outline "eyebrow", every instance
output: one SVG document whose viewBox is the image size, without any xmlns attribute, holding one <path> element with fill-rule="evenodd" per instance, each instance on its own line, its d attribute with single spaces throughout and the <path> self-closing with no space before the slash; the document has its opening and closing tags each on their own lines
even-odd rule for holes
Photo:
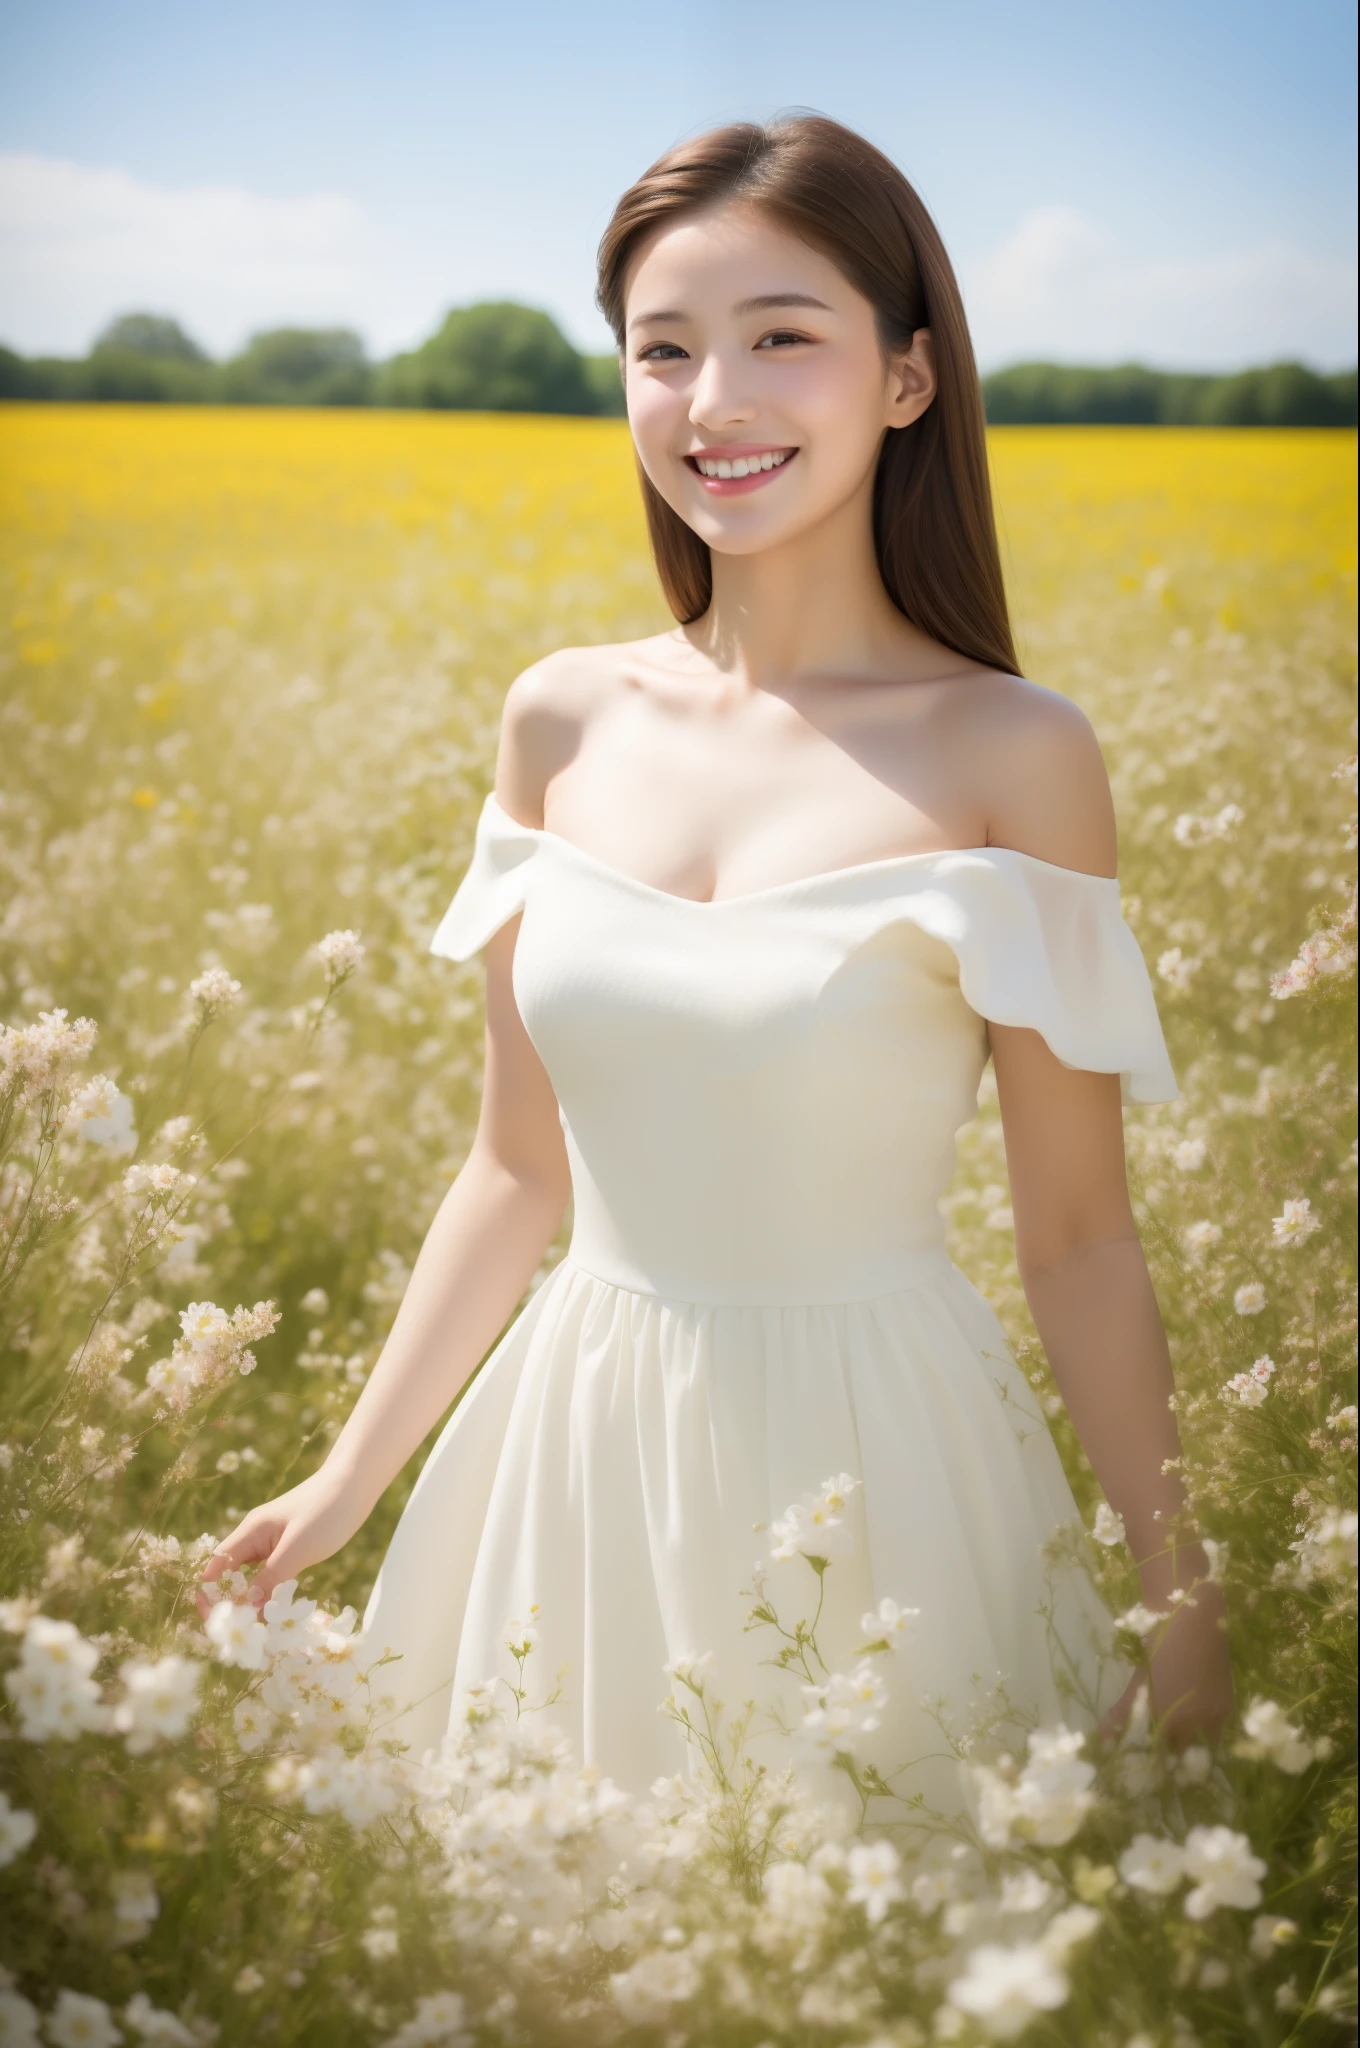
<svg viewBox="0 0 1360 2048">
<path fill-rule="evenodd" d="M 834 310 L 816 297 L 806 293 L 788 291 L 750 297 L 739 302 L 732 309 L 738 316 L 789 307 L 796 307 L 828 311 Z M 691 317 L 679 309 L 661 309 L 635 315 L 629 326 L 688 321 Z"/>
</svg>

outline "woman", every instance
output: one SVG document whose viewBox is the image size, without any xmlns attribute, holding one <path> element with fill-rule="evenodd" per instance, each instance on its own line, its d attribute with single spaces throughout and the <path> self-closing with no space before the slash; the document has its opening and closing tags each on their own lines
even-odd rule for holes
<svg viewBox="0 0 1360 2048">
<path fill-rule="evenodd" d="M 981 400 L 959 292 L 933 223 L 895 166 L 837 123 L 806 117 L 718 130 L 672 149 L 621 200 L 600 247 L 600 302 L 616 331 L 653 547 L 677 629 L 629 644 L 559 651 L 513 682 L 473 862 L 431 945 L 458 960 L 485 951 L 487 1039 L 482 1115 L 471 1154 L 433 1221 L 384 1351 L 321 1470 L 239 1524 L 205 1574 L 256 1559 L 253 1598 L 340 1548 L 444 1411 L 514 1310 L 574 1196 L 572 1246 L 498 1345 L 428 1457 L 364 1617 L 414 1751 L 439 1742 L 458 1689 L 513 1670 L 506 1632 L 536 1609 L 538 1687 L 583 1756 L 635 1791 L 681 1762 L 683 1737 L 657 1709 L 667 1665 L 711 1652 L 709 1699 L 791 1709 L 740 1594 L 773 1517 L 836 1473 L 855 1481 L 837 1518 L 855 1540 L 830 1573 L 819 1640 L 830 1664 L 845 1666 L 883 1598 L 917 1610 L 871 1755 L 904 1795 L 956 1804 L 932 1703 L 955 1717 L 1003 1698 L 1023 1717 L 1119 1725 L 1136 1686 L 1088 1580 L 1040 1554 L 1075 1502 L 993 1314 L 945 1253 L 938 1203 L 990 1050 L 1003 1114 L 1021 1276 L 1062 1397 L 1140 1564 L 1144 1602 L 1170 1619 L 1152 1654 L 1154 1705 L 1175 1741 L 1218 1730 L 1232 1703 L 1221 1603 L 1198 1544 L 1164 1538 L 1182 1503 L 1168 1348 L 1127 1198 L 1120 1104 L 1176 1094 L 1146 969 L 1119 909 L 1112 800 L 1098 745 L 1077 708 L 1016 674 L 988 489 Z M 757 1714 L 750 1739 L 759 1761 L 783 1756 Z M 805 1589 L 785 1572 L 772 1594 L 786 1606 Z"/>
</svg>

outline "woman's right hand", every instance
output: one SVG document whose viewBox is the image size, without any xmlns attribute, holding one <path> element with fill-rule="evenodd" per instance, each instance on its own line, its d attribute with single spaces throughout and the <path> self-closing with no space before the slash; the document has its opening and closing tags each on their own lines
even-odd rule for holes
<svg viewBox="0 0 1360 2048">
<path fill-rule="evenodd" d="M 283 1495 L 251 1510 L 210 1556 L 195 1597 L 200 1617 L 205 1620 L 213 1605 L 203 1588 L 217 1582 L 225 1571 L 258 1562 L 249 1597 L 255 1605 L 263 1604 L 276 1586 L 337 1552 L 364 1523 L 371 1505 L 363 1499 L 355 1485 L 323 1467 Z"/>
</svg>

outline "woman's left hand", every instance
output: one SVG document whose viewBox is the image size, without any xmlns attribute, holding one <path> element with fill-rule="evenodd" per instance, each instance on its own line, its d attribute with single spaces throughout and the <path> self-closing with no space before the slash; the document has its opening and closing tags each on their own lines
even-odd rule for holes
<svg viewBox="0 0 1360 2048">
<path fill-rule="evenodd" d="M 1220 1588 L 1207 1580 L 1196 1586 L 1165 1626 L 1150 1659 L 1152 1689 L 1151 1714 L 1168 1746 L 1179 1750 L 1196 1741 L 1214 1744 L 1235 1710 L 1235 1695 L 1227 1636 L 1222 1624 L 1225 1611 Z M 1100 1724 L 1100 1735 L 1113 1736 L 1124 1724 L 1145 1678 L 1138 1674 Z"/>
</svg>

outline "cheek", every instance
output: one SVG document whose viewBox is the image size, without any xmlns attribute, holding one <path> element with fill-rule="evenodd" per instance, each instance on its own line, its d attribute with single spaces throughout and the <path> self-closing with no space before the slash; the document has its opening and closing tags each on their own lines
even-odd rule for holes
<svg viewBox="0 0 1360 2048">
<path fill-rule="evenodd" d="M 848 452 L 876 438 L 883 425 L 876 367 L 842 356 L 827 354 L 796 367 L 787 389 L 787 401 L 815 436 L 826 441 L 828 454 L 834 448 L 843 448 Z"/>
<path fill-rule="evenodd" d="M 664 456 L 674 435 L 677 419 L 685 411 L 682 397 L 658 381 L 640 376 L 630 380 L 627 392 L 628 417 L 638 449 L 645 456 L 653 450 L 658 457 Z"/>
</svg>

